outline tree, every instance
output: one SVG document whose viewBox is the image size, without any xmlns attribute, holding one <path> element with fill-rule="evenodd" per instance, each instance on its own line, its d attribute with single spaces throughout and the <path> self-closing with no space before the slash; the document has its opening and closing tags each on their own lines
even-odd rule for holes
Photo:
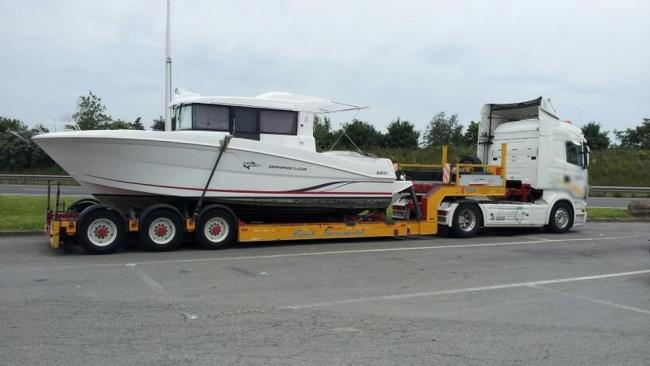
<svg viewBox="0 0 650 366">
<path fill-rule="evenodd" d="M 471 121 L 467 127 L 467 128 L 464 134 L 464 139 L 465 143 L 469 146 L 473 146 L 477 145 L 478 141 L 478 139 L 479 123 L 477 122 Z"/>
<path fill-rule="evenodd" d="M 650 118 L 644 118 L 644 119 L 641 125 L 634 128 L 628 128 L 622 131 L 613 130 L 616 136 L 620 143 L 620 147 L 629 148 L 639 148 L 646 149 L 650 148 Z"/>
<path fill-rule="evenodd" d="M 591 150 L 600 150 L 608 148 L 610 144 L 610 140 L 608 136 L 608 131 L 601 131 L 601 124 L 593 121 L 581 127 L 582 132 L 585 137 L 587 141 L 587 144 Z"/>
<path fill-rule="evenodd" d="M 32 169 L 37 169 L 48 168 L 54 166 L 53 161 L 35 144 L 31 141 L 31 137 L 38 131 L 35 129 L 30 130 L 27 125 L 20 120 L 0 117 L 0 171 L 7 172 L 21 172 Z"/>
<path fill-rule="evenodd" d="M 420 132 L 415 130 L 415 126 L 410 122 L 406 120 L 401 120 L 398 116 L 397 119 L 389 124 L 387 128 L 388 133 L 384 137 L 384 146 L 390 148 L 395 148 L 416 149 L 418 146 L 418 140 L 420 136 Z"/>
<path fill-rule="evenodd" d="M 88 96 L 80 96 L 77 105 L 77 110 L 72 116 L 73 119 L 82 130 L 90 130 L 103 129 L 113 119 L 108 115 L 106 113 L 106 107 L 102 104 L 101 99 L 90 91 Z"/>
<path fill-rule="evenodd" d="M 124 129 L 134 129 L 133 124 L 120 119 L 116 119 L 118 120 L 111 121 L 105 124 L 104 123 L 103 129 L 113 130 Z"/>
<path fill-rule="evenodd" d="M 13 131 L 17 132 L 21 131 L 25 131 L 27 130 L 27 126 L 21 121 L 16 119 L 12 119 L 3 117 L 0 117 L 0 133 L 5 133 L 8 131 Z"/>
<path fill-rule="evenodd" d="M 153 120 L 153 124 L 151 128 L 152 130 L 159 131 L 164 131 L 165 129 L 165 118 L 164 120 L 163 116 L 159 116 L 159 118 Z"/>
<path fill-rule="evenodd" d="M 145 129 L 144 126 L 141 121 L 141 117 L 137 117 L 135 121 L 131 123 L 131 129 L 139 130 L 143 130 Z"/>
<path fill-rule="evenodd" d="M 380 145 L 382 138 L 382 134 L 375 129 L 371 124 L 354 118 L 352 121 L 343 125 L 342 130 L 347 134 L 357 147 L 362 148 L 376 147 Z M 350 148 L 354 148 L 347 138 L 343 137 L 340 141 L 341 144 Z"/>
<path fill-rule="evenodd" d="M 324 116 L 322 119 L 317 115 L 315 115 L 313 121 L 313 134 L 316 142 L 316 146 L 319 151 L 321 151 L 329 149 L 334 141 L 335 137 L 331 129 L 331 122 L 328 116 Z"/>
<path fill-rule="evenodd" d="M 463 136 L 462 132 L 463 126 L 459 123 L 457 114 L 454 114 L 448 117 L 445 112 L 439 112 L 438 114 L 434 115 L 426 129 L 424 137 L 427 147 L 432 147 L 444 145 L 454 144 L 463 145 Z"/>
</svg>

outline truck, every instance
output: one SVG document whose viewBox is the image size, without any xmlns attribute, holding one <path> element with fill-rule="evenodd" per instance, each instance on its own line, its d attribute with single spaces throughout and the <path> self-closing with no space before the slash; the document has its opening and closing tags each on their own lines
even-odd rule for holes
<svg viewBox="0 0 650 366">
<path fill-rule="evenodd" d="M 228 220 L 222 220 L 220 229 L 234 235 L 214 235 L 216 242 L 199 241 L 206 249 L 222 249 L 237 243 L 272 241 L 413 236 L 446 233 L 459 237 L 473 237 L 483 228 L 542 227 L 553 233 L 563 233 L 586 222 L 587 216 L 585 199 L 588 193 L 587 169 L 589 161 L 589 150 L 581 130 L 567 121 L 562 121 L 548 99 L 540 97 L 526 102 L 507 104 L 486 104 L 481 111 L 476 156 L 468 156 L 453 164 L 448 161 L 448 146 L 442 146 L 440 164 L 395 164 L 395 172 L 398 179 L 412 181 L 412 185 L 394 197 L 390 207 L 385 210 L 365 211 L 332 220 L 316 222 L 279 222 L 270 217 L 264 220 L 246 221 L 224 205 L 214 204 L 209 207 L 230 213 Z M 147 225 L 146 212 L 118 210 L 91 198 L 85 198 L 66 207 L 60 199 L 60 191 L 57 186 L 55 201 L 51 206 L 51 191 L 48 185 L 48 204 L 45 227 L 52 249 L 80 245 L 89 253 L 102 254 L 115 252 L 128 241 L 142 240 L 161 244 L 146 249 L 167 250 L 174 249 L 153 236 L 157 232 Z M 97 230 L 85 230 L 92 215 L 100 210 L 115 212 L 107 218 L 118 231 L 116 235 L 97 237 Z M 179 229 L 186 238 L 198 237 L 196 218 L 187 209 L 170 207 L 183 217 Z"/>
</svg>

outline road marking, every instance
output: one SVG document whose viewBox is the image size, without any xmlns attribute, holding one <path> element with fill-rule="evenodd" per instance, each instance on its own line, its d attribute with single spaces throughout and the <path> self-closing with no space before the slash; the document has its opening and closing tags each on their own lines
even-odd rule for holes
<svg viewBox="0 0 650 366">
<path fill-rule="evenodd" d="M 429 246 L 386 248 L 343 250 L 312 252 L 306 252 L 279 254 L 239 256 L 225 257 L 197 258 L 181 259 L 153 260 L 129 262 L 83 264 L 43 267 L 35 267 L 29 268 L 25 267 L 9 269 L 0 269 L 0 272 L 24 270 L 32 271 L 37 270 L 71 269 L 82 268 L 90 268 L 113 267 L 124 266 L 128 264 L 138 265 L 192 263 L 240 260 L 272 259 L 277 258 L 303 257 L 327 255 L 352 254 L 374 253 L 408 251 L 428 250 L 462 248 L 472 248 L 514 246 L 536 244 L 551 244 L 571 242 L 614 240 L 629 239 L 640 238 L 637 236 L 619 236 L 617 237 L 596 237 L 561 239 L 550 239 L 526 241 L 464 244 L 457 244 Z"/>
<path fill-rule="evenodd" d="M 536 285 L 530 285 L 530 287 L 568 297 L 574 298 L 590 302 L 608 306 L 630 311 L 646 314 L 650 315 L 650 310 L 643 309 L 621 304 L 606 301 L 583 296 L 564 292 L 549 288 Z"/>
<path fill-rule="evenodd" d="M 352 298 L 326 302 L 320 302 L 308 304 L 298 304 L 281 307 L 281 309 L 297 310 L 304 309 L 326 307 L 367 302 L 378 301 L 399 300 L 413 298 L 428 297 L 442 295 L 457 294 L 504 289 L 545 285 L 572 282 L 603 279 L 644 274 L 650 274 L 650 269 L 635 271 L 603 274 L 587 276 L 564 278 L 548 280 L 525 282 L 511 283 L 487 286 L 462 288 L 456 289 L 400 294 L 368 297 Z"/>
<path fill-rule="evenodd" d="M 155 292 L 160 295 L 167 295 L 168 291 L 158 282 L 155 280 L 144 271 L 140 268 L 134 263 L 128 263 L 124 265 L 133 270 L 134 273 L 148 286 Z"/>
<path fill-rule="evenodd" d="M 544 241 L 552 241 L 550 242 L 554 241 L 554 239 L 550 239 L 541 237 L 533 236 L 528 236 L 534 239 L 536 239 Z"/>
</svg>

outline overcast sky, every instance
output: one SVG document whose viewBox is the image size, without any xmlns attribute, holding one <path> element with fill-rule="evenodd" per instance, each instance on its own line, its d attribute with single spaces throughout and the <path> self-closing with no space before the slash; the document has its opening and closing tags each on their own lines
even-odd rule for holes
<svg viewBox="0 0 650 366">
<path fill-rule="evenodd" d="M 207 95 L 255 95 L 269 91 L 284 91 L 332 98 L 372 107 L 356 116 L 382 128 L 399 115 L 423 128 L 435 112 L 458 113 L 463 123 L 479 118 L 480 107 L 487 102 L 519 102 L 543 95 L 551 98 L 561 117 L 579 125 L 595 119 L 611 130 L 634 126 L 650 116 L 650 1 L 372 1 L 172 0 L 172 49 L 174 86 Z M 146 126 L 163 112 L 165 0 L 102 1 L 88 0 L 0 0 L 0 114 L 32 123 L 63 119 L 74 111 L 78 97 L 91 90 L 102 98 L 112 116 L 131 121 L 141 115 Z"/>
</svg>

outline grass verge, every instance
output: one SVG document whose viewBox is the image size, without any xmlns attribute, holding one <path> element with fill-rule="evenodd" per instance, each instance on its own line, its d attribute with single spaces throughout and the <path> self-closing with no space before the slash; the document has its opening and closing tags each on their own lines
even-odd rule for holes
<svg viewBox="0 0 650 366">
<path fill-rule="evenodd" d="M 593 219 L 601 220 L 608 219 L 614 219 L 618 220 L 625 219 L 633 219 L 634 217 L 630 215 L 626 208 L 593 208 L 587 207 L 587 216 L 588 220 Z"/>
<path fill-rule="evenodd" d="M 42 230 L 44 227 L 44 221 L 47 205 L 47 199 L 43 196 L 30 196 L 2 195 L 0 198 L 0 231 L 15 231 Z M 62 197 L 63 201 L 68 205 L 80 198 L 78 197 Z M 54 196 L 51 201 L 54 202 Z"/>
</svg>

